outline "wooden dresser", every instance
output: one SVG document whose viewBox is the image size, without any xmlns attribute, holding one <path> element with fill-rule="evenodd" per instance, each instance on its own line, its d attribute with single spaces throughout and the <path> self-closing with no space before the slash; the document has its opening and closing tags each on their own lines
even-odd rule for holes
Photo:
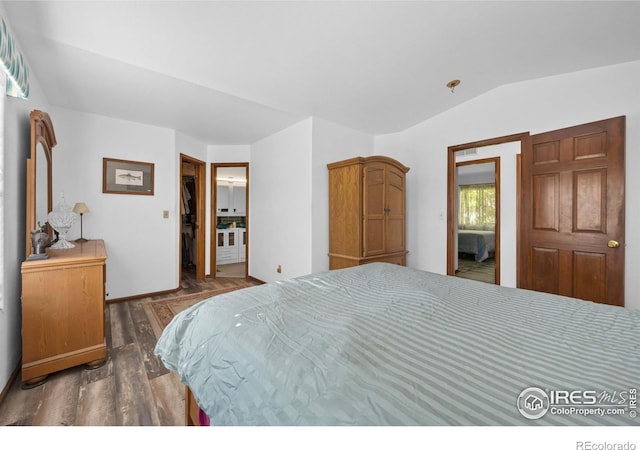
<svg viewBox="0 0 640 450">
<path fill-rule="evenodd" d="M 328 164 L 329 174 L 329 247 L 330 269 L 346 268 L 371 262 L 388 262 L 406 266 L 405 213 L 405 176 L 410 169 L 393 159 L 382 156 L 360 157 Z"/>
<path fill-rule="evenodd" d="M 103 240 L 90 240 L 86 242 L 74 242 L 76 248 L 60 250 L 48 249 L 49 259 L 25 261 L 22 266 L 22 380 L 26 386 L 37 384 L 46 378 L 48 374 L 84 363 L 94 368 L 104 363 L 107 357 L 105 334 L 105 281 L 107 256 Z"/>
</svg>

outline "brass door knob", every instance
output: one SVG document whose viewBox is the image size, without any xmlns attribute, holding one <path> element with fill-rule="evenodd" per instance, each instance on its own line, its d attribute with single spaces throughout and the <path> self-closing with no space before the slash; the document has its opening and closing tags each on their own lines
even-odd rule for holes
<svg viewBox="0 0 640 450">
<path fill-rule="evenodd" d="M 607 244 L 609 248 L 618 248 L 620 247 L 620 243 L 619 242 L 614 240 L 610 240 Z"/>
</svg>

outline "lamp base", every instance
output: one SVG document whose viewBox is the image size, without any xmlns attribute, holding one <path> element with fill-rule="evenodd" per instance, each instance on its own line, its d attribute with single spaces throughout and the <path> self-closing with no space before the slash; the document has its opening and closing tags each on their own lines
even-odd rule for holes
<svg viewBox="0 0 640 450">
<path fill-rule="evenodd" d="M 89 240 L 84 238 L 78 238 L 80 239 L 76 239 L 75 242 L 86 242 Z"/>
</svg>

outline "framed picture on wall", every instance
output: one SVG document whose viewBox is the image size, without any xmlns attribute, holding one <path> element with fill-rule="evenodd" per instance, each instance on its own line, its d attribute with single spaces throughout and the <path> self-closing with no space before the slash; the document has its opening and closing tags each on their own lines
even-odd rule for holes
<svg viewBox="0 0 640 450">
<path fill-rule="evenodd" d="M 103 193 L 124 194 L 149 195 L 154 195 L 154 163 L 149 163 L 107 158 L 103 158 Z"/>
</svg>

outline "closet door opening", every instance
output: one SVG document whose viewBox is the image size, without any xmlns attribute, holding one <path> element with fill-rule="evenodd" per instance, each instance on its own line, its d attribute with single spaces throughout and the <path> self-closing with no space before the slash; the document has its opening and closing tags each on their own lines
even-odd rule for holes
<svg viewBox="0 0 640 450">
<path fill-rule="evenodd" d="M 216 163 L 212 164 L 211 185 L 212 211 L 211 262 L 211 276 L 218 278 L 248 278 L 248 249 L 249 231 L 248 227 L 249 207 L 249 164 L 244 163 Z"/>
<path fill-rule="evenodd" d="M 205 278 L 205 234 L 206 166 L 205 162 L 181 154 L 180 188 L 180 278 L 182 283 L 190 279 L 201 280 Z"/>
</svg>

